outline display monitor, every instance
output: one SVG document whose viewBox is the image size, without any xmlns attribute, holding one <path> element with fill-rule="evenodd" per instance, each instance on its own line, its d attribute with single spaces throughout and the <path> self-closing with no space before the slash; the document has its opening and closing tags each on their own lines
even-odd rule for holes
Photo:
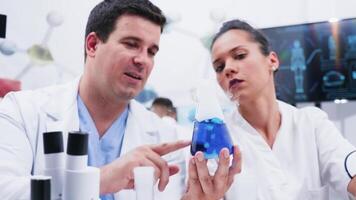
<svg viewBox="0 0 356 200">
<path fill-rule="evenodd" d="M 356 99 L 356 19 L 347 19 L 336 22 L 321 22 L 287 26 L 267 28 L 261 30 L 270 40 L 272 49 L 278 54 L 280 62 L 280 66 L 278 71 L 275 76 L 276 84 L 277 98 L 292 104 L 300 102 L 316 102 L 329 101 L 337 99 Z"/>
</svg>

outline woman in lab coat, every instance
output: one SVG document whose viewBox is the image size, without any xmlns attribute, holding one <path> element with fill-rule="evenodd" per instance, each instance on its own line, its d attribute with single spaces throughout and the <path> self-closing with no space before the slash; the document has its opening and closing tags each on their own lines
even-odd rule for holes
<svg viewBox="0 0 356 200">
<path fill-rule="evenodd" d="M 316 108 L 308 108 L 298 109 L 276 99 L 274 80 L 274 74 L 280 64 L 276 53 L 270 50 L 268 40 L 258 31 L 245 22 L 238 20 L 232 20 L 224 24 L 213 40 L 211 48 L 213 66 L 220 86 L 236 104 L 236 111 L 227 117 L 227 123 L 233 138 L 242 151 L 242 172 L 235 176 L 235 181 L 225 195 L 226 199 L 235 199 L 292 200 L 329 200 L 329 188 L 333 188 L 338 194 L 340 198 L 346 199 L 350 197 L 350 193 L 354 194 L 355 180 L 349 177 L 344 166 L 345 158 L 356 148 L 346 141 L 324 112 Z"/>
</svg>

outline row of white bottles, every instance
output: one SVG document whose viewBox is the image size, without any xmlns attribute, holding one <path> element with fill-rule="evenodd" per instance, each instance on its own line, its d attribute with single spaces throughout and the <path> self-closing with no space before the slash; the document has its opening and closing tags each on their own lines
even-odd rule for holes
<svg viewBox="0 0 356 200">
<path fill-rule="evenodd" d="M 69 132 L 68 137 L 66 156 L 64 153 L 62 132 L 56 131 L 58 132 L 47 132 L 43 134 L 44 149 L 45 157 L 45 163 L 44 176 L 33 176 L 31 182 L 31 200 L 95 200 L 99 199 L 100 170 L 97 168 L 87 166 L 88 160 L 88 134 L 81 132 Z"/>
</svg>

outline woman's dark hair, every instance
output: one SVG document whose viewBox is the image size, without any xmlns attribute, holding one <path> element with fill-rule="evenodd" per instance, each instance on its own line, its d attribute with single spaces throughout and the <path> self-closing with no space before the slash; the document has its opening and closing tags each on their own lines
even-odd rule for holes
<svg viewBox="0 0 356 200">
<path fill-rule="evenodd" d="M 106 42 L 110 34 L 114 31 L 116 23 L 120 16 L 124 15 L 124 14 L 140 16 L 160 26 L 162 33 L 165 23 L 166 25 L 166 18 L 158 7 L 153 4 L 148 0 L 105 0 L 95 6 L 90 13 L 86 27 L 85 38 L 92 32 L 95 32 L 101 41 Z M 86 58 L 86 52 L 85 55 Z"/>
<path fill-rule="evenodd" d="M 269 55 L 270 51 L 271 51 L 269 42 L 267 38 L 264 34 L 247 23 L 243 21 L 236 19 L 234 20 L 228 21 L 224 23 L 223 24 L 219 31 L 213 38 L 210 48 L 211 49 L 216 40 L 222 35 L 227 32 L 227 31 L 236 29 L 237 30 L 242 30 L 248 33 L 251 39 L 259 44 L 262 54 L 266 56 Z"/>
</svg>

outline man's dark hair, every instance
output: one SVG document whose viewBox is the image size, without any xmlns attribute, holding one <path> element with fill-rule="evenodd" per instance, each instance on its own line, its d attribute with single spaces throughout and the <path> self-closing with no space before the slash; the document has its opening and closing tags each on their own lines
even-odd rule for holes
<svg viewBox="0 0 356 200">
<path fill-rule="evenodd" d="M 85 39 L 91 32 L 95 32 L 101 41 L 106 42 L 110 35 L 115 29 L 116 22 L 119 17 L 125 14 L 139 16 L 144 18 L 160 26 L 162 33 L 165 23 L 166 25 L 166 19 L 162 12 L 158 7 L 153 4 L 148 0 L 104 0 L 93 8 L 89 15 L 85 33 Z M 86 50 L 85 52 L 85 58 L 86 56 Z"/>
<path fill-rule="evenodd" d="M 222 35 L 227 32 L 227 31 L 236 29 L 237 30 L 241 30 L 247 32 L 253 41 L 258 43 L 260 47 L 261 53 L 266 56 L 270 54 L 271 49 L 270 48 L 270 44 L 266 36 L 261 32 L 257 29 L 253 28 L 252 26 L 245 22 L 237 19 L 233 19 L 235 20 L 231 20 L 224 23 L 223 24 L 219 31 L 213 38 L 210 48 L 211 49 L 216 40 Z"/>
<path fill-rule="evenodd" d="M 174 107 L 172 101 L 170 99 L 162 97 L 158 97 L 155 99 L 154 100 L 152 104 L 152 106 L 162 106 L 167 108 L 168 109 L 173 110 Z"/>
</svg>

